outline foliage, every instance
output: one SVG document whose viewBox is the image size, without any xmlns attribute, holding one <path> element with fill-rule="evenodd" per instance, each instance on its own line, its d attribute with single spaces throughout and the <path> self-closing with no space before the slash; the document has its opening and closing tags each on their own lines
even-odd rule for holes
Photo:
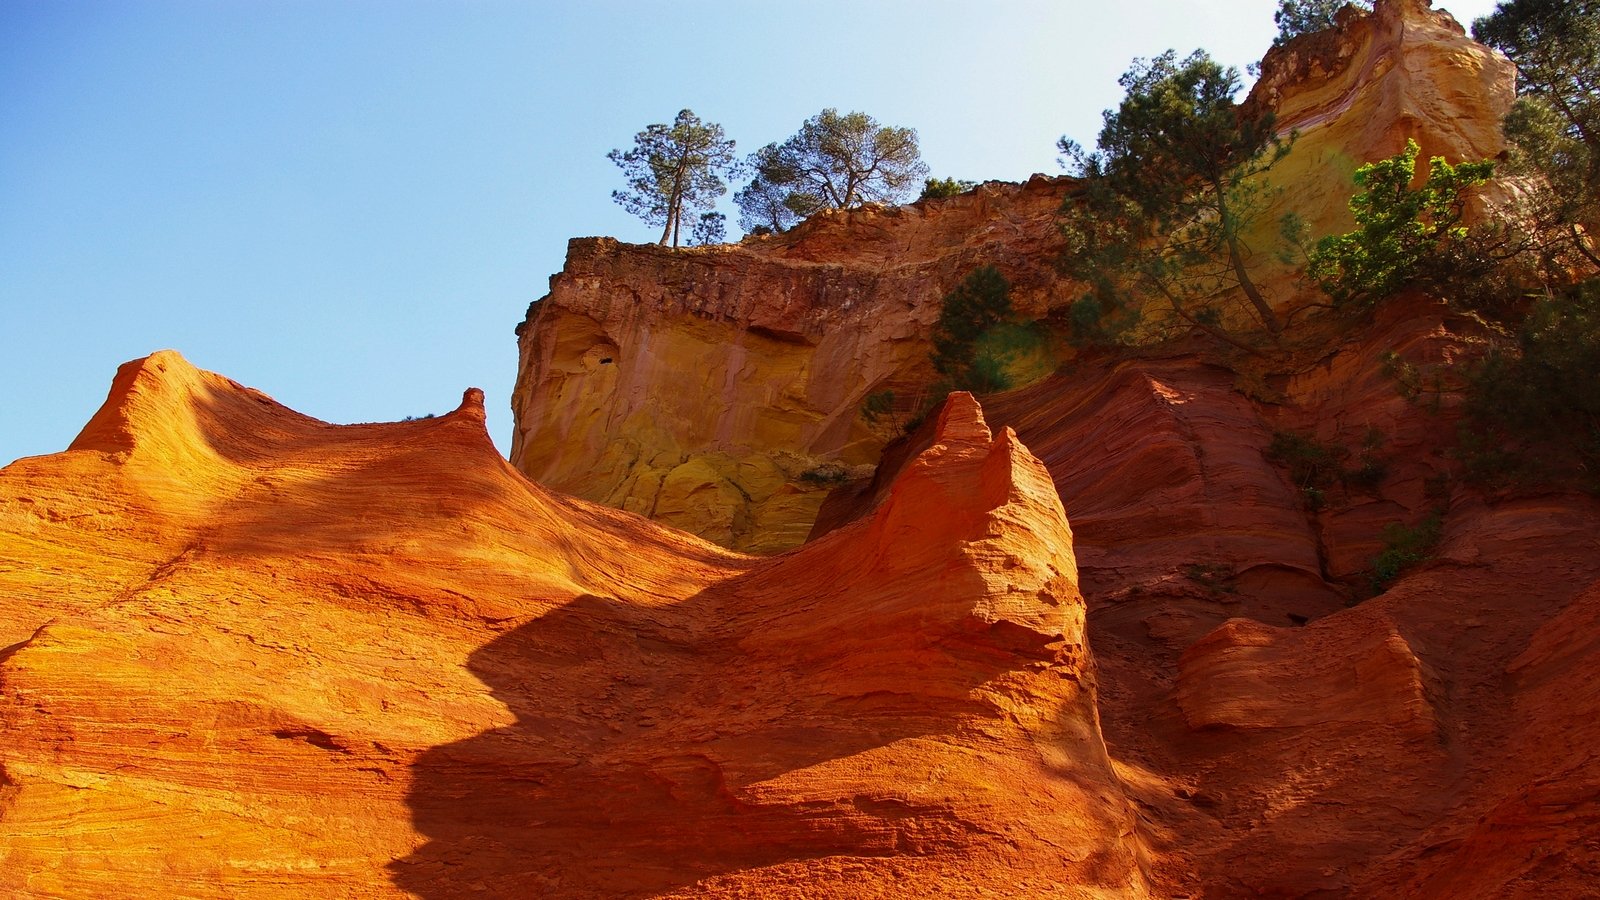
<svg viewBox="0 0 1600 900">
<path fill-rule="evenodd" d="M 1346 447 L 1316 440 L 1312 435 L 1289 431 L 1276 431 L 1265 453 L 1267 459 L 1287 469 L 1291 481 L 1300 489 L 1309 509 L 1316 511 L 1327 505 L 1327 492 L 1338 484 L 1346 489 L 1370 493 L 1375 491 L 1388 474 L 1387 464 L 1377 455 L 1384 442 L 1382 431 L 1370 428 L 1363 439 L 1356 467 L 1345 466 L 1352 454 Z"/>
<path fill-rule="evenodd" d="M 1266 457 L 1271 461 L 1287 468 L 1291 481 L 1300 489 L 1309 509 L 1316 511 L 1326 505 L 1326 491 L 1342 477 L 1344 462 L 1350 453 L 1342 446 L 1316 441 L 1312 436 L 1286 431 L 1277 431 L 1266 452 Z"/>
<path fill-rule="evenodd" d="M 1513 172 L 1537 175 L 1529 204 L 1548 268 L 1561 269 L 1570 251 L 1588 260 L 1589 265 L 1600 270 L 1600 253 L 1583 227 L 1585 222 L 1600 221 L 1600 175 L 1595 164 L 1600 158 L 1583 141 L 1572 134 L 1567 122 L 1539 98 L 1519 98 L 1504 121 L 1504 130 L 1511 149 L 1510 166 Z"/>
<path fill-rule="evenodd" d="M 933 334 L 934 352 L 931 359 L 936 370 L 948 380 L 952 389 L 984 394 L 1007 390 L 1013 385 L 1007 368 L 1020 354 L 1037 347 L 1041 339 L 1034 327 L 1015 322 L 1009 293 L 1011 284 L 992 265 L 973 270 L 943 301 L 941 313 Z"/>
<path fill-rule="evenodd" d="M 927 166 L 922 162 L 915 129 L 884 126 L 863 112 L 841 113 L 830 107 L 802 124 L 800 131 L 782 143 L 767 144 L 747 160 L 756 177 L 734 198 L 741 211 L 740 223 L 747 231 L 763 225 L 777 232 L 822 209 L 854 207 L 867 202 L 900 202 L 927 176 Z"/>
<path fill-rule="evenodd" d="M 1468 433 L 1469 465 L 1478 474 L 1513 469 L 1516 455 L 1508 449 L 1511 444 L 1534 444 L 1557 452 L 1540 454 L 1548 465 L 1570 461 L 1590 490 L 1600 490 L 1600 279 L 1595 279 L 1537 303 L 1520 329 L 1514 345 L 1493 349 L 1468 377 L 1466 407 Z"/>
<path fill-rule="evenodd" d="M 849 472 L 842 466 L 832 463 L 824 463 L 804 472 L 799 477 L 800 481 L 815 486 L 828 486 L 840 484 L 850 479 Z"/>
<path fill-rule="evenodd" d="M 784 230 L 803 218 L 805 213 L 799 212 L 789 206 L 790 193 L 785 185 L 769 180 L 769 174 L 774 174 L 772 162 L 768 167 L 768 173 L 758 172 L 746 186 L 735 195 L 735 202 L 740 210 L 739 224 L 748 234 L 757 235 L 773 234 Z"/>
<path fill-rule="evenodd" d="M 1034 376 L 1045 374 L 1043 361 L 1048 358 L 1046 335 L 1038 323 L 1010 321 L 998 324 L 979 336 L 973 345 L 972 360 L 965 380 L 956 380 L 955 389 L 972 391 L 979 394 L 992 393 L 1010 389 L 1032 380 Z"/>
<path fill-rule="evenodd" d="M 703 246 L 723 243 L 725 239 L 725 228 L 726 216 L 719 212 L 707 212 L 701 214 L 695 222 L 691 235 L 690 244 L 694 246 Z"/>
<path fill-rule="evenodd" d="M 870 424 L 875 425 L 881 419 L 892 415 L 896 398 L 895 392 L 891 388 L 868 394 L 864 400 L 861 409 L 861 415 Z"/>
<path fill-rule="evenodd" d="M 1600 269 L 1600 254 L 1582 226 L 1600 221 L 1600 0 L 1508 0 L 1472 26 L 1476 39 L 1502 51 L 1516 64 L 1519 98 L 1505 122 L 1505 133 L 1513 149 L 1512 168 L 1541 175 L 1546 187 L 1535 196 L 1542 234 L 1554 240 L 1553 252 L 1572 249 Z"/>
<path fill-rule="evenodd" d="M 1573 135 L 1594 150 L 1600 150 L 1600 0 L 1503 0 L 1491 15 L 1478 19 L 1472 27 L 1476 39 L 1505 53 L 1517 66 L 1518 91 L 1522 96 L 1538 98 L 1567 122 Z"/>
<path fill-rule="evenodd" d="M 949 178 L 940 179 L 934 178 L 927 178 L 919 200 L 948 198 L 964 193 L 976 187 L 976 182 Z"/>
<path fill-rule="evenodd" d="M 1181 571 L 1185 577 L 1213 593 L 1235 594 L 1240 591 L 1236 582 L 1237 572 L 1234 566 L 1226 563 L 1190 563 L 1182 567 Z"/>
<path fill-rule="evenodd" d="M 736 177 L 740 169 L 734 155 L 735 141 L 725 139 L 721 125 L 701 121 L 690 109 L 681 110 L 672 124 L 652 124 L 636 135 L 631 150 L 612 149 L 607 156 L 623 170 L 629 188 L 612 192 L 614 200 L 649 224 L 665 226 L 659 244 L 678 246 L 683 211 L 709 208 L 728 189 L 723 179 Z"/>
<path fill-rule="evenodd" d="M 1384 548 L 1372 561 L 1372 586 L 1374 591 L 1381 592 L 1407 569 L 1432 558 L 1442 535 L 1442 516 L 1434 511 L 1415 526 L 1407 526 L 1402 523 L 1391 523 L 1384 528 L 1382 533 Z"/>
<path fill-rule="evenodd" d="M 1274 22 L 1280 30 L 1274 41 L 1275 46 L 1280 45 L 1297 36 L 1331 28 L 1335 23 L 1335 14 L 1346 5 L 1352 5 L 1369 10 L 1373 7 L 1369 0 L 1301 0 L 1279 0 L 1278 9 L 1274 14 Z"/>
<path fill-rule="evenodd" d="M 1451 165 L 1441 157 L 1431 158 L 1426 183 L 1415 190 L 1411 187 L 1420 147 L 1409 139 L 1405 150 L 1393 157 L 1361 166 L 1354 175 L 1360 189 L 1348 203 L 1359 228 L 1344 235 L 1324 237 L 1311 253 L 1307 273 L 1339 304 L 1372 305 L 1406 287 L 1439 288 L 1450 283 L 1485 275 L 1497 262 L 1475 246 L 1462 222 L 1467 190 L 1486 181 L 1494 173 L 1492 161 Z"/>
<path fill-rule="evenodd" d="M 1352 469 L 1346 469 L 1341 474 L 1341 479 L 1348 488 L 1367 493 L 1375 493 L 1388 474 L 1388 465 L 1378 454 L 1384 443 L 1384 436 L 1381 430 L 1370 427 L 1364 438 L 1358 459 L 1359 465 Z"/>
<path fill-rule="evenodd" d="M 1146 300 L 1165 303 L 1179 319 L 1237 347 L 1251 348 L 1223 330 L 1223 301 L 1236 290 L 1242 293 L 1255 317 L 1275 335 L 1283 326 L 1248 274 L 1251 252 L 1242 234 L 1264 205 L 1265 195 L 1258 178 L 1287 153 L 1290 145 L 1276 136 L 1271 115 L 1254 119 L 1241 116 L 1233 99 L 1240 86 L 1237 70 L 1222 67 L 1201 50 L 1180 62 L 1171 50 L 1152 60 L 1136 60 L 1119 82 L 1128 92 L 1117 109 L 1105 111 L 1097 149 L 1091 153 L 1067 137 L 1059 141 L 1067 167 L 1082 183 L 1063 206 L 1062 229 L 1067 245 L 1060 263 L 1065 272 L 1090 284 L 1090 295 L 1072 307 L 1071 316 L 1077 340 L 1116 339 L 1140 320 Z"/>
</svg>

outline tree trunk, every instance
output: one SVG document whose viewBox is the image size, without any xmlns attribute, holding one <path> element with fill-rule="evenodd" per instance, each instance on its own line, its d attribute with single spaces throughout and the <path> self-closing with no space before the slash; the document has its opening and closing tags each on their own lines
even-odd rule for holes
<svg viewBox="0 0 1600 900">
<path fill-rule="evenodd" d="M 673 185 L 668 197 L 666 223 L 659 244 L 665 246 L 670 236 L 672 240 L 672 246 L 676 249 L 678 241 L 677 231 L 681 214 L 684 173 L 681 163 L 674 175 Z"/>
<path fill-rule="evenodd" d="M 1187 310 L 1182 303 L 1159 279 L 1148 278 L 1167 299 L 1170 305 L 1181 318 L 1220 341 L 1257 356 L 1267 356 L 1262 351 L 1235 338 L 1219 328 L 1202 321 Z"/>
<path fill-rule="evenodd" d="M 1226 198 L 1226 192 L 1221 182 L 1215 182 L 1220 222 L 1228 249 L 1229 259 L 1239 284 L 1263 323 L 1274 337 L 1281 336 L 1282 324 L 1250 278 L 1245 267 L 1234 224 L 1231 220 Z"/>
<path fill-rule="evenodd" d="M 1600 270 L 1600 258 L 1590 248 L 1588 239 L 1581 226 L 1572 222 L 1569 226 L 1576 247 L 1581 254 L 1589 260 L 1591 264 Z"/>
</svg>

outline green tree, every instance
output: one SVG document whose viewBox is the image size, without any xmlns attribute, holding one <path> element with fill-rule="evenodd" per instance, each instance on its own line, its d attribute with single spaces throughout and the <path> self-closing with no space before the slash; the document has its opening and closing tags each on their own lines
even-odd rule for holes
<svg viewBox="0 0 1600 900">
<path fill-rule="evenodd" d="M 690 109 L 680 111 L 672 125 L 652 124 L 634 137 L 634 146 L 625 152 L 619 149 L 610 151 L 607 156 L 623 170 L 628 186 L 626 190 L 613 191 L 613 199 L 649 224 L 665 226 L 659 244 L 678 246 L 684 212 L 710 208 L 728 189 L 723 179 L 736 177 L 740 169 L 734 154 L 735 141 L 726 139 L 720 125 L 701 121 Z"/>
<path fill-rule="evenodd" d="M 1373 9 L 1370 0 L 1279 0 L 1278 9 L 1274 15 L 1274 22 L 1280 30 L 1273 42 L 1276 47 L 1299 35 L 1328 29 L 1334 26 L 1336 13 L 1346 5 L 1350 5 L 1367 10 Z"/>
<path fill-rule="evenodd" d="M 1091 153 L 1067 137 L 1060 141 L 1067 168 L 1082 181 L 1063 207 L 1062 229 L 1068 245 L 1061 262 L 1065 271 L 1091 284 L 1091 294 L 1073 307 L 1072 316 L 1081 333 L 1114 333 L 1106 322 L 1132 323 L 1148 300 L 1164 302 L 1181 320 L 1235 346 L 1252 349 L 1222 328 L 1224 300 L 1238 292 L 1260 324 L 1277 336 L 1283 325 L 1249 274 L 1252 251 L 1242 235 L 1264 206 L 1266 195 L 1259 178 L 1288 152 L 1290 143 L 1276 134 L 1272 117 L 1244 118 L 1233 99 L 1240 87 L 1238 72 L 1197 51 L 1180 62 L 1170 50 L 1150 61 L 1137 60 L 1119 82 L 1128 92 L 1117 110 L 1106 110 L 1097 150 Z"/>
<path fill-rule="evenodd" d="M 1372 305 L 1407 287 L 1434 289 L 1486 274 L 1498 262 L 1475 247 L 1462 221 L 1468 190 L 1487 181 L 1493 173 L 1493 162 L 1463 163 L 1453 166 L 1440 157 L 1430 159 L 1428 180 L 1420 187 L 1412 189 L 1420 147 L 1409 139 L 1405 150 L 1393 157 L 1361 166 L 1353 178 L 1360 189 L 1348 203 L 1359 228 L 1344 235 L 1324 237 L 1311 253 L 1307 273 L 1336 303 Z"/>
<path fill-rule="evenodd" d="M 927 178 L 920 197 L 921 200 L 946 198 L 956 196 L 970 190 L 976 186 L 976 182 L 951 178 L 938 179 L 934 178 Z"/>
<path fill-rule="evenodd" d="M 723 243 L 725 239 L 725 226 L 726 216 L 719 212 L 707 212 L 701 214 L 695 222 L 691 235 L 691 245 L 700 246 Z"/>
<path fill-rule="evenodd" d="M 869 202 L 898 202 L 905 199 L 926 176 L 928 169 L 921 159 L 915 129 L 885 126 L 860 111 L 842 114 L 830 107 L 803 123 L 800 131 L 782 143 L 767 144 L 749 157 L 748 164 L 755 173 L 753 181 L 734 198 L 741 211 L 741 224 L 747 231 L 763 225 L 777 232 L 816 212 L 827 208 L 848 208 Z"/>
<path fill-rule="evenodd" d="M 803 216 L 788 204 L 790 193 L 785 184 L 773 182 L 759 170 L 748 185 L 735 195 L 735 201 L 740 210 L 739 224 L 744 231 L 750 234 L 770 234 L 783 231 Z"/>
<path fill-rule="evenodd" d="M 1513 147 L 1512 168 L 1541 175 L 1546 187 L 1536 198 L 1536 211 L 1547 234 L 1560 235 L 1560 243 L 1581 253 L 1594 266 L 1600 269 L 1600 254 L 1584 228 L 1600 222 L 1600 0 L 1511 0 L 1501 3 L 1493 13 L 1474 22 L 1473 33 L 1478 40 L 1505 53 L 1516 64 L 1519 98 L 1505 122 L 1506 136 Z"/>
</svg>

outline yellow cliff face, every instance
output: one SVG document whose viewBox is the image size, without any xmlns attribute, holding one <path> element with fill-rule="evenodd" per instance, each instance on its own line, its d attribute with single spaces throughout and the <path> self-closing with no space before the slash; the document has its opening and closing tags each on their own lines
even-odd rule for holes
<svg viewBox="0 0 1600 900">
<path fill-rule="evenodd" d="M 902 415 L 922 399 L 932 379 L 928 338 L 943 295 L 980 264 L 997 264 L 1015 284 L 1014 303 L 1039 315 L 1053 301 L 1054 214 L 1066 185 L 1041 177 L 1023 186 L 988 184 L 970 195 L 898 208 L 871 208 L 820 216 L 784 235 L 727 246 L 678 250 L 597 239 L 573 240 L 565 268 L 519 330 L 520 368 L 513 404 L 518 422 L 511 457 L 517 467 L 542 484 L 654 518 L 728 546 L 761 553 L 801 544 L 828 489 L 844 474 L 869 471 L 893 425 L 871 425 L 860 413 L 868 394 L 892 389 Z"/>
<path fill-rule="evenodd" d="M 994 264 L 1015 284 L 1014 303 L 1030 316 L 1075 300 L 1081 289 L 1060 279 L 1051 264 L 1059 246 L 1054 216 L 1069 183 L 1040 177 L 1022 186 L 993 184 L 948 200 L 819 215 L 786 234 L 719 247 L 673 250 L 593 238 L 572 241 L 566 267 L 520 328 L 512 463 L 540 483 L 680 527 L 725 546 L 766 553 L 798 545 L 809 531 L 825 495 L 843 475 L 865 475 L 897 428 L 894 415 L 871 426 L 861 413 L 868 395 L 893 390 L 900 422 L 928 398 L 930 335 L 943 296 L 977 265 Z M 1371 15 L 1349 8 L 1333 30 L 1305 36 L 1269 52 L 1246 108 L 1275 110 L 1281 127 L 1300 134 L 1293 152 L 1269 173 L 1272 202 L 1247 241 L 1261 262 L 1260 281 L 1275 304 L 1292 307 L 1306 299 L 1293 267 L 1274 263 L 1280 213 L 1293 209 L 1320 235 L 1348 230 L 1351 175 L 1360 164 L 1395 154 L 1409 138 L 1453 161 L 1494 157 L 1504 148 L 1498 123 L 1512 101 L 1513 73 L 1506 58 L 1471 41 L 1449 15 L 1431 10 L 1425 0 L 1380 0 Z"/>
<path fill-rule="evenodd" d="M 1279 217 L 1290 210 L 1302 215 L 1314 236 L 1347 232 L 1354 224 L 1346 203 L 1355 189 L 1351 178 L 1359 165 L 1398 154 L 1411 139 L 1420 145 L 1420 160 L 1441 156 L 1453 163 L 1497 158 L 1506 148 L 1500 124 L 1514 101 L 1515 68 L 1501 53 L 1476 43 L 1447 12 L 1431 10 L 1429 0 L 1379 0 L 1370 14 L 1349 5 L 1338 14 L 1334 29 L 1302 36 L 1268 51 L 1261 64 L 1261 76 L 1244 105 L 1247 114 L 1272 109 L 1281 134 L 1297 133 L 1293 151 L 1270 172 L 1270 186 L 1276 198 L 1252 239 L 1254 246 L 1272 247 Z M 1281 296 L 1293 291 L 1290 281 L 1281 277 L 1273 283 Z"/>
</svg>

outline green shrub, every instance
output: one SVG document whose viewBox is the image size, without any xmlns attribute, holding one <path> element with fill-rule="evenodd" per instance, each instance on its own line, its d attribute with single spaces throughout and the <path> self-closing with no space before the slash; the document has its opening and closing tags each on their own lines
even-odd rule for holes
<svg viewBox="0 0 1600 900">
<path fill-rule="evenodd" d="M 1273 439 L 1266 452 L 1267 459 L 1286 468 L 1291 480 L 1301 491 L 1308 507 L 1314 511 L 1322 508 L 1326 501 L 1326 490 L 1338 481 L 1343 471 L 1343 463 L 1350 453 L 1342 447 L 1316 441 L 1313 437 L 1293 432 L 1279 431 L 1274 433 Z"/>
<path fill-rule="evenodd" d="M 1370 427 L 1363 439 L 1362 446 L 1358 459 L 1359 464 L 1355 468 L 1344 470 L 1341 475 L 1341 479 L 1348 488 L 1367 493 L 1375 493 L 1388 474 L 1388 464 L 1377 455 L 1384 443 L 1384 436 L 1381 430 Z"/>
<path fill-rule="evenodd" d="M 1373 493 L 1388 475 L 1387 463 L 1377 455 L 1384 442 L 1382 431 L 1370 428 L 1363 440 L 1356 467 L 1345 467 L 1352 453 L 1341 445 L 1318 441 L 1310 435 L 1287 431 L 1276 431 L 1266 453 L 1267 459 L 1286 468 L 1292 482 L 1301 490 L 1307 506 L 1314 512 L 1327 504 L 1327 491 L 1341 484 L 1345 489 Z"/>
<path fill-rule="evenodd" d="M 1511 445 L 1541 448 L 1540 460 L 1548 469 L 1573 468 L 1589 490 L 1600 490 L 1600 279 L 1593 280 L 1536 303 L 1521 327 L 1514 342 L 1495 348 L 1468 374 L 1463 452 L 1470 475 L 1492 481 L 1496 475 L 1542 474 L 1528 468 Z"/>
<path fill-rule="evenodd" d="M 1235 582 L 1238 574 L 1232 565 L 1224 563 L 1192 563 L 1184 566 L 1181 571 L 1185 577 L 1211 592 L 1230 594 L 1238 593 L 1239 588 Z"/>
<path fill-rule="evenodd" d="M 928 177 L 925 181 L 925 186 L 919 199 L 923 200 L 953 197 L 968 191 L 976 186 L 976 182 L 949 178 L 940 179 Z"/>
<path fill-rule="evenodd" d="M 1274 15 L 1274 23 L 1279 27 L 1279 32 L 1273 43 L 1277 46 L 1303 34 L 1317 32 L 1334 26 L 1336 13 L 1351 0 L 1279 0 L 1279 9 Z M 1372 7 L 1370 0 L 1353 0 L 1353 4 L 1369 11 Z"/>
<path fill-rule="evenodd" d="M 861 407 L 861 415 L 870 424 L 876 424 L 880 419 L 892 415 L 896 395 L 893 390 L 886 389 L 867 395 Z"/>
<path fill-rule="evenodd" d="M 950 389 L 985 394 L 1006 390 L 1013 386 L 1012 368 L 1027 354 L 1040 351 L 1044 339 L 1034 324 L 1016 322 L 1009 295 L 1010 284 L 993 266 L 983 266 L 975 270 L 943 300 L 941 315 L 933 334 L 934 352 L 931 357 L 935 369 L 948 381 Z"/>
<path fill-rule="evenodd" d="M 1469 229 L 1461 224 L 1468 190 L 1487 181 L 1494 171 L 1492 161 L 1449 165 L 1441 156 L 1430 159 L 1427 182 L 1420 188 L 1411 189 L 1420 147 L 1409 139 L 1405 150 L 1393 157 L 1361 166 L 1354 175 L 1360 189 L 1348 203 L 1359 228 L 1344 235 L 1324 237 L 1311 253 L 1307 273 L 1337 304 L 1373 305 L 1408 287 L 1435 289 L 1480 277 L 1494 268 L 1496 261 L 1469 239 Z"/>
<path fill-rule="evenodd" d="M 839 484 L 849 480 L 849 473 L 845 468 L 837 464 L 825 463 L 800 474 L 799 479 L 803 482 L 817 486 L 829 486 Z"/>
<path fill-rule="evenodd" d="M 1442 515 L 1435 511 L 1415 526 L 1408 526 L 1402 523 L 1392 523 L 1383 529 L 1384 549 L 1372 560 L 1372 587 L 1375 592 L 1382 592 L 1406 570 L 1432 558 L 1442 534 Z"/>
</svg>

